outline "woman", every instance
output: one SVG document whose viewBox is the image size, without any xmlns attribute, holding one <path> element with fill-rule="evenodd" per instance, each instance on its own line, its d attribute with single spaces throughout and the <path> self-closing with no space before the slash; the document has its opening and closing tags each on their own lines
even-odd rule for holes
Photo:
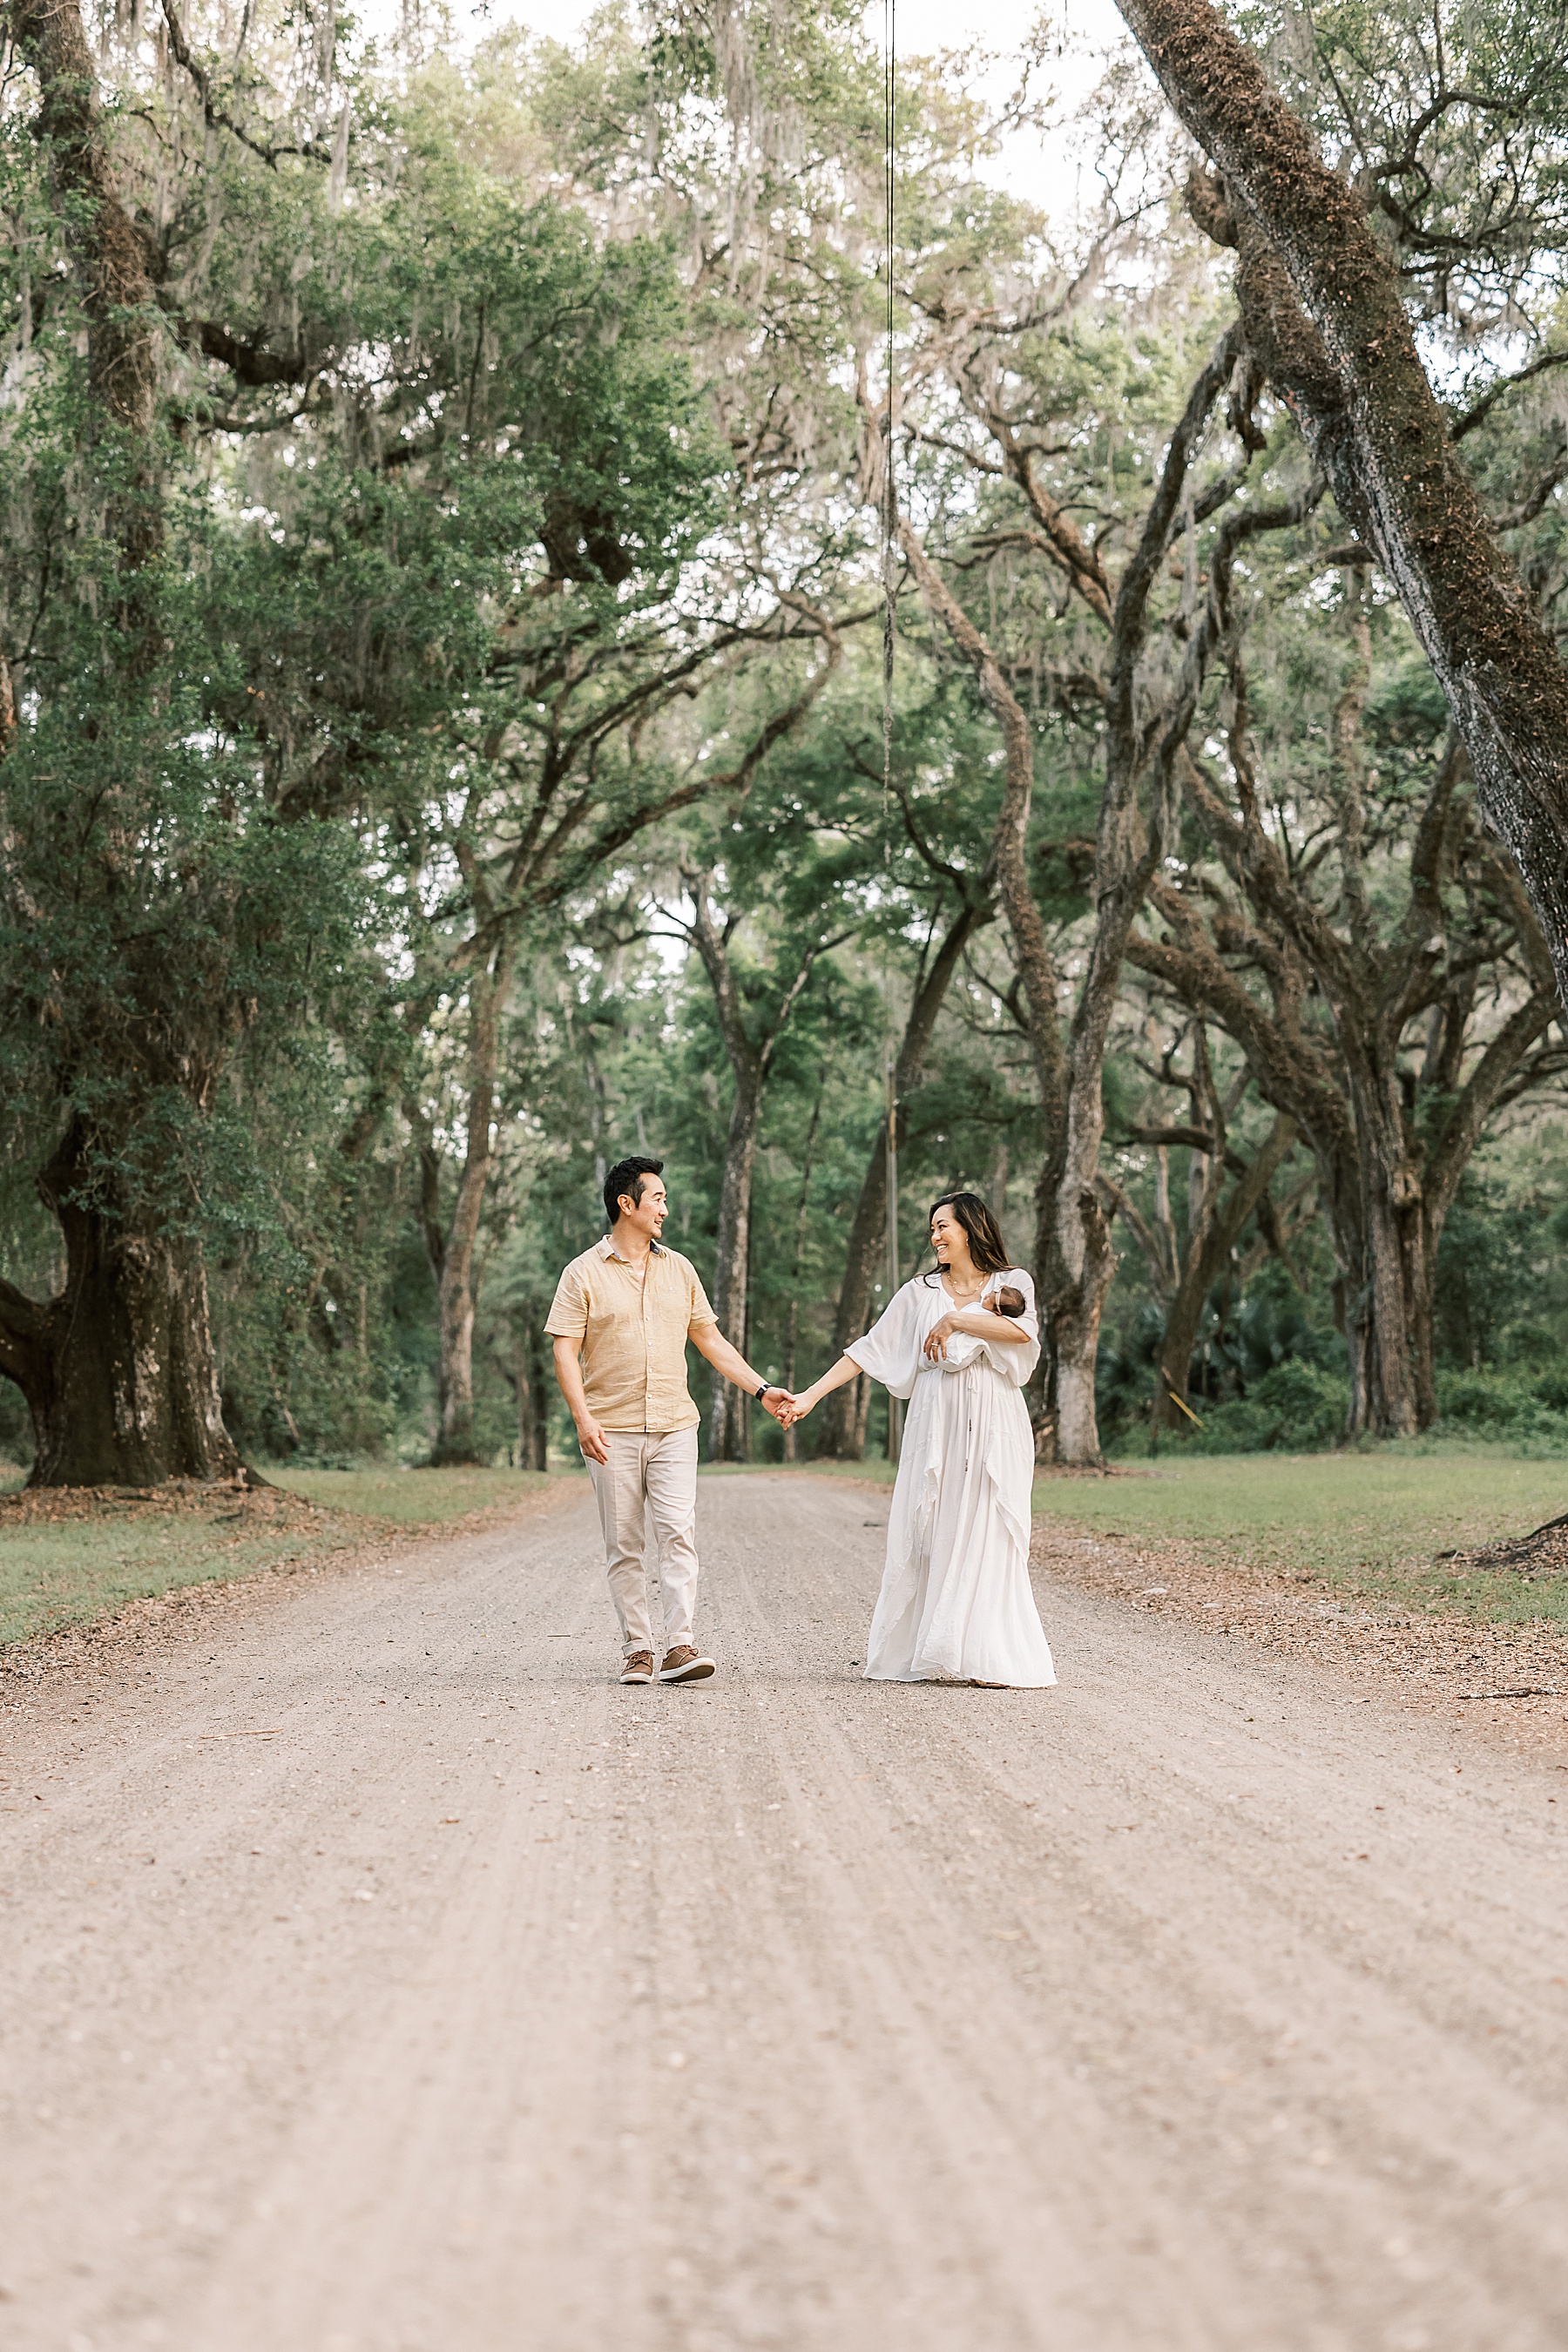
<svg viewBox="0 0 1568 2352">
<path fill-rule="evenodd" d="M 937 1201 L 930 1218 L 937 1270 L 903 1286 L 871 1330 L 794 1402 L 799 1415 L 864 1370 L 910 1403 L 890 1512 L 884 1577 L 868 1642 L 866 1678 L 963 1681 L 992 1686 L 1044 1687 L 1057 1681 L 1026 1569 L 1035 1449 L 1022 1390 L 1040 1355 L 1032 1278 L 1010 1265 L 997 1221 L 977 1194 L 958 1192 Z"/>
</svg>

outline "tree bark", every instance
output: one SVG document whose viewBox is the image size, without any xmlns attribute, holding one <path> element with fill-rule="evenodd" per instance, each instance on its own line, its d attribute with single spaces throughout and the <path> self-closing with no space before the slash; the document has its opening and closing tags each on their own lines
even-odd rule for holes
<svg viewBox="0 0 1568 2352">
<path fill-rule="evenodd" d="M 1237 295 L 1251 351 L 1297 414 L 1342 514 L 1373 551 L 1399 594 L 1472 760 L 1481 813 L 1511 850 L 1549 943 L 1561 992 L 1568 997 L 1568 675 L 1454 447 L 1450 426 L 1421 364 L 1396 271 L 1370 232 L 1363 198 L 1319 159 L 1305 125 L 1269 86 L 1258 59 L 1205 0 L 1117 0 L 1177 113 L 1219 170 L 1224 188 L 1197 187 L 1194 208 L 1206 229 L 1238 248 Z"/>
<path fill-rule="evenodd" d="M 36 130 L 48 143 L 55 201 L 80 277 L 89 338 L 89 381 L 94 400 L 114 424 L 138 438 L 151 435 L 157 376 L 157 310 L 146 245 L 121 198 L 98 101 L 98 72 L 76 0 L 12 0 L 5 13 L 21 57 L 37 76 L 41 95 Z M 144 561 L 156 537 L 156 518 L 142 510 L 134 518 L 122 516 L 116 536 L 132 570 Z"/>
<path fill-rule="evenodd" d="M 511 1355 L 510 1364 L 501 1359 L 501 1369 L 513 1391 L 517 1417 L 517 1462 L 521 1469 L 542 1472 L 547 1469 L 549 1387 L 546 1382 L 540 1311 L 531 1305 L 514 1309 L 510 1320 Z"/>
<path fill-rule="evenodd" d="M 159 1234 L 105 1197 L 83 1123 L 75 1121 L 40 1178 L 40 1191 L 60 1224 L 66 1249 L 66 1280 L 58 1297 L 40 1305 L 0 1281 L 0 1370 L 21 1386 L 31 1413 L 37 1451 L 29 1484 L 35 1486 L 121 1485 L 148 1487 L 175 1477 L 211 1481 L 236 1478 L 242 1466 L 223 1423 L 202 1251 L 195 1238 Z"/>
<path fill-rule="evenodd" d="M 542 1314 L 535 1310 L 529 1314 L 526 1330 L 526 1362 L 531 1405 L 527 1466 L 543 1475 L 548 1469 L 549 1407 L 551 1390 L 547 1382 Z"/>
<path fill-rule="evenodd" d="M 465 1152 L 450 1221 L 442 1218 L 439 1199 L 439 1158 L 427 1136 L 422 1146 L 421 1228 L 437 1287 L 438 1423 L 431 1458 L 437 1465 L 476 1465 L 482 1459 L 475 1442 L 473 1409 L 473 1334 L 476 1307 L 475 1257 L 485 1197 L 493 1165 L 495 1104 L 501 1034 L 514 963 L 515 932 L 509 925 L 469 982 L 467 1049 Z"/>
<path fill-rule="evenodd" d="M 817 1089 L 803 1147 L 791 1268 L 789 1300 L 786 1316 L 782 1386 L 793 1392 L 796 1385 L 799 1314 L 799 1289 L 809 1204 L 809 1192 L 816 1143 L 828 1075 L 830 1055 L 819 1067 Z M 798 1451 L 795 1427 L 792 1425 L 783 1432 L 783 1460 L 795 1463 Z"/>
<path fill-rule="evenodd" d="M 853 1216 L 835 1318 L 830 1360 L 836 1361 L 868 1327 L 877 1262 L 885 1246 L 888 1202 L 887 1128 L 881 1120 Z M 963 950 L 972 936 L 990 917 L 983 901 L 964 904 L 954 916 L 938 953 L 918 984 L 895 1062 L 894 1087 L 900 1146 L 907 1129 L 909 1100 L 920 1086 L 934 1028 Z M 864 1413 L 858 1409 L 857 1383 L 851 1381 L 826 1399 L 816 1451 L 817 1458 L 860 1459 L 864 1445 Z"/>
<path fill-rule="evenodd" d="M 742 1355 L 747 1351 L 749 1308 L 747 1273 L 749 1262 L 752 1201 L 763 1092 L 763 1075 L 752 1063 L 738 1067 L 731 1055 L 735 1081 L 721 1193 L 712 1304 L 720 1328 Z M 710 1410 L 709 1455 L 715 1462 L 741 1462 L 749 1458 L 749 1432 L 742 1392 L 715 1372 Z"/>
</svg>

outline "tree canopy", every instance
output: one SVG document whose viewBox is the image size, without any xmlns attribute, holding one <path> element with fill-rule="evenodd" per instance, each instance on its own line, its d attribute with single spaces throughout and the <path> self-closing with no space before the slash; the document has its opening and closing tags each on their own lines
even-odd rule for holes
<svg viewBox="0 0 1568 2352">
<path fill-rule="evenodd" d="M 1031 1405 L 1042 1458 L 1092 1463 L 1111 1444 L 1317 1443 L 1416 1434 L 1445 1415 L 1568 1442 L 1563 845 L 1568 83 L 1553 23 L 1500 5 L 1436 18 L 1381 4 L 1317 13 L 1127 0 L 1130 45 L 1072 121 L 1058 120 L 1037 43 L 1000 118 L 961 58 L 902 60 L 895 119 L 858 7 L 604 8 L 578 42 L 369 34 L 331 11 L 164 4 L 161 18 L 13 0 L 0 118 L 0 1450 L 63 1485 L 226 1477 L 266 1460 L 575 1458 L 542 1335 L 556 1268 L 601 1230 L 604 1168 L 628 1150 L 665 1158 L 675 1243 L 697 1260 L 726 1329 L 770 1375 L 804 1386 L 886 1299 L 891 1155 L 906 1275 L 938 1191 L 982 1191 L 1040 1284 L 1048 1343 Z M 1070 213 L 1006 192 L 991 166 L 1014 126 L 1056 121 L 1094 167 Z M 797 1438 L 845 1456 L 889 1436 L 862 1384 Z M 736 1460 L 785 1441 L 721 1388 L 706 1416 L 709 1451 Z"/>
</svg>

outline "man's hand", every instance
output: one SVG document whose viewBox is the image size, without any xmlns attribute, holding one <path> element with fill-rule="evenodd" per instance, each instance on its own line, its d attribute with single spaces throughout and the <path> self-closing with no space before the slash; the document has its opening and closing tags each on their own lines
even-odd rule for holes
<svg viewBox="0 0 1568 2352">
<path fill-rule="evenodd" d="M 795 1400 L 787 1390 L 774 1386 L 767 1389 L 760 1401 L 767 1412 L 786 1429 L 792 1426 L 796 1416 Z"/>
<path fill-rule="evenodd" d="M 590 1419 L 584 1419 L 576 1423 L 578 1440 L 584 1456 L 603 1465 L 609 1461 L 609 1450 L 606 1433 L 599 1424 Z"/>
</svg>

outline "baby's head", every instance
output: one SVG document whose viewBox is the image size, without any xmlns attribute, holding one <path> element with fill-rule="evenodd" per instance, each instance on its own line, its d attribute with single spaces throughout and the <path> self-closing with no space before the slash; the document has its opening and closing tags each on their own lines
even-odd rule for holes
<svg viewBox="0 0 1568 2352">
<path fill-rule="evenodd" d="M 994 1311 L 1005 1317 L 1016 1318 L 1025 1313 L 1025 1301 L 1023 1294 L 1014 1286 L 1004 1286 L 997 1291 L 991 1302 Z"/>
</svg>

